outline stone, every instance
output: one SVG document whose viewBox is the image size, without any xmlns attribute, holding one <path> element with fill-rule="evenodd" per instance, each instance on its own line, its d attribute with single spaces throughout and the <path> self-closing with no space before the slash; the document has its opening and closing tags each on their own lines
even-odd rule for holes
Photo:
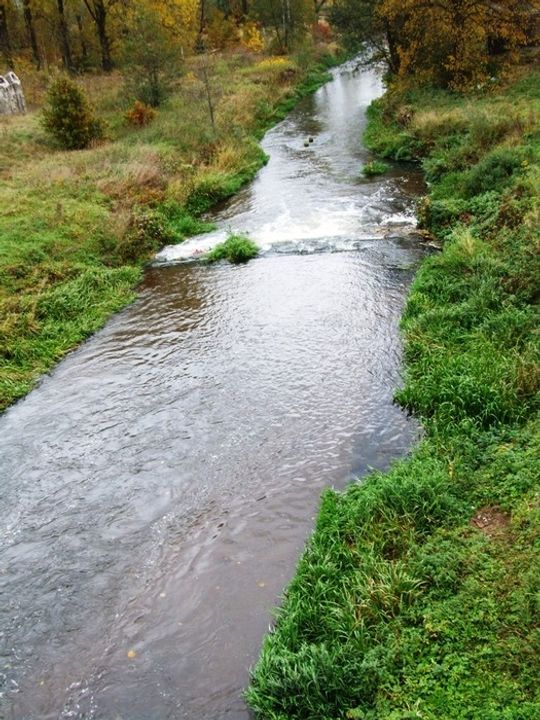
<svg viewBox="0 0 540 720">
<path fill-rule="evenodd" d="M 5 75 L 0 75 L 0 115 L 5 115 L 24 114 L 26 111 L 26 104 L 21 82 L 17 75 L 12 71 L 8 71 Z"/>
</svg>

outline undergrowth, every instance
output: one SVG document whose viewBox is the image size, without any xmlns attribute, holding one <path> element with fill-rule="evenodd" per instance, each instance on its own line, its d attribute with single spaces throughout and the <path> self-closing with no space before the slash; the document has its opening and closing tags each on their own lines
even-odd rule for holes
<svg viewBox="0 0 540 720">
<path fill-rule="evenodd" d="M 421 224 L 443 242 L 443 250 L 424 261 L 413 284 L 403 319 L 406 367 L 405 384 L 397 396 L 401 404 L 424 421 L 425 437 L 409 458 L 396 464 L 387 474 L 376 473 L 342 493 L 326 491 L 315 530 L 277 614 L 276 628 L 267 636 L 247 694 L 248 703 L 266 720 L 333 720 L 352 718 L 368 720 L 532 720 L 540 717 L 540 350 L 538 302 L 540 298 L 540 73 L 528 69 L 509 86 L 490 96 L 464 97 L 429 92 L 390 93 L 371 107 L 367 140 L 370 148 L 391 159 L 415 160 L 423 164 L 430 190 L 420 209 Z"/>
</svg>

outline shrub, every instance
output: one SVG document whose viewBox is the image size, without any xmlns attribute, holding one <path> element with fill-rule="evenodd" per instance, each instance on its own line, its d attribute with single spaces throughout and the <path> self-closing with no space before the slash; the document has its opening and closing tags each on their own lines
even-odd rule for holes
<svg viewBox="0 0 540 720">
<path fill-rule="evenodd" d="M 138 100 L 136 100 L 133 106 L 125 115 L 125 120 L 130 126 L 142 128 L 147 126 L 152 122 L 156 115 L 156 111 L 148 105 Z"/>
<path fill-rule="evenodd" d="M 488 155 L 469 171 L 465 184 L 465 193 L 469 197 L 490 191 L 501 191 L 508 186 L 514 173 L 521 167 L 525 158 L 523 151 L 509 147 L 499 147 Z"/>
<path fill-rule="evenodd" d="M 133 263 L 149 257 L 165 245 L 174 243 L 176 239 L 172 230 L 161 215 L 156 212 L 141 211 L 134 215 L 126 232 L 118 244 L 117 251 L 119 259 L 124 263 Z"/>
<path fill-rule="evenodd" d="M 206 261 L 212 263 L 225 259 L 234 264 L 242 264 L 257 256 L 259 252 L 259 248 L 250 238 L 240 235 L 231 234 L 226 241 L 218 245 L 209 252 L 205 257 Z"/>
<path fill-rule="evenodd" d="M 92 141 L 99 139 L 103 136 L 103 126 L 101 121 L 95 117 L 86 97 L 81 89 L 73 81 L 66 77 L 60 77 L 51 84 L 47 94 L 46 105 L 43 111 L 42 124 L 45 130 L 65 149 L 82 149 L 88 147 Z"/>
</svg>

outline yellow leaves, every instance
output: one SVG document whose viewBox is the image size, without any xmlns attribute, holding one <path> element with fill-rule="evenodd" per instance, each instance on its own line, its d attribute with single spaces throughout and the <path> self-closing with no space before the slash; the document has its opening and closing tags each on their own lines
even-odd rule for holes
<svg viewBox="0 0 540 720">
<path fill-rule="evenodd" d="M 198 29 L 198 16 L 199 0 L 146 0 L 149 8 L 158 14 L 164 27 L 166 27 L 177 39 L 191 48 L 194 44 Z"/>
<path fill-rule="evenodd" d="M 415 76 L 417 80 L 433 82 L 460 90 L 481 85 L 486 81 L 488 70 L 496 61 L 502 66 L 503 56 L 490 55 L 490 45 L 494 40 L 505 45 L 504 62 L 511 62 L 512 57 L 509 51 L 525 42 L 527 22 L 532 16 L 531 5 L 525 5 L 518 0 L 500 0 L 496 4 L 489 0 L 427 0 L 421 4 L 414 0 L 382 0 L 378 9 L 379 16 L 391 27 L 396 38 L 397 52 L 400 58 L 400 75 L 405 76 Z M 531 0 L 536 4 L 539 0 Z"/>
<path fill-rule="evenodd" d="M 241 29 L 241 45 L 247 50 L 254 53 L 259 53 L 263 51 L 265 47 L 263 36 L 258 26 L 252 22 L 247 22 Z"/>
</svg>

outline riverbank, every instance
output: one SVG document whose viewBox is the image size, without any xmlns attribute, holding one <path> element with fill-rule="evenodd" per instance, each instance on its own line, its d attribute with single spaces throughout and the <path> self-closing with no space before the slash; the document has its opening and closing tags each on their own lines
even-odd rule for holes
<svg viewBox="0 0 540 720">
<path fill-rule="evenodd" d="M 505 87 L 472 98 L 433 92 L 390 93 L 371 107 L 367 141 L 373 150 L 386 158 L 421 162 L 431 189 L 419 212 L 422 226 L 443 244 L 442 252 L 424 261 L 413 285 L 404 317 L 406 375 L 397 399 L 424 422 L 425 438 L 413 454 L 384 475 L 376 473 L 342 493 L 326 491 L 315 529 L 279 611 L 275 631 L 267 637 L 247 695 L 250 705 L 265 719 L 363 718 L 393 720 L 408 718 L 496 720 L 531 720 L 540 714 L 540 629 L 538 623 L 540 589 L 539 402 L 540 379 L 539 300 L 540 73 L 523 67 Z"/>
<path fill-rule="evenodd" d="M 148 127 L 137 129 L 126 125 L 121 79 L 115 75 L 84 80 L 85 88 L 107 126 L 108 139 L 91 150 L 63 152 L 53 148 L 39 125 L 39 111 L 26 116 L 2 119 L 3 141 L 0 150 L 0 389 L 0 411 L 27 393 L 43 373 L 105 323 L 109 316 L 132 301 L 145 264 L 160 247 L 209 228 L 200 215 L 250 181 L 267 159 L 257 143 L 267 129 L 281 119 L 301 97 L 313 91 L 329 78 L 326 68 L 336 62 L 332 56 L 279 58 L 230 53 L 220 57 L 191 59 L 176 92 Z M 201 63 L 205 63 L 215 115 L 215 128 L 211 122 Z M 43 91 L 32 87 L 32 99 L 42 102 Z"/>
</svg>

